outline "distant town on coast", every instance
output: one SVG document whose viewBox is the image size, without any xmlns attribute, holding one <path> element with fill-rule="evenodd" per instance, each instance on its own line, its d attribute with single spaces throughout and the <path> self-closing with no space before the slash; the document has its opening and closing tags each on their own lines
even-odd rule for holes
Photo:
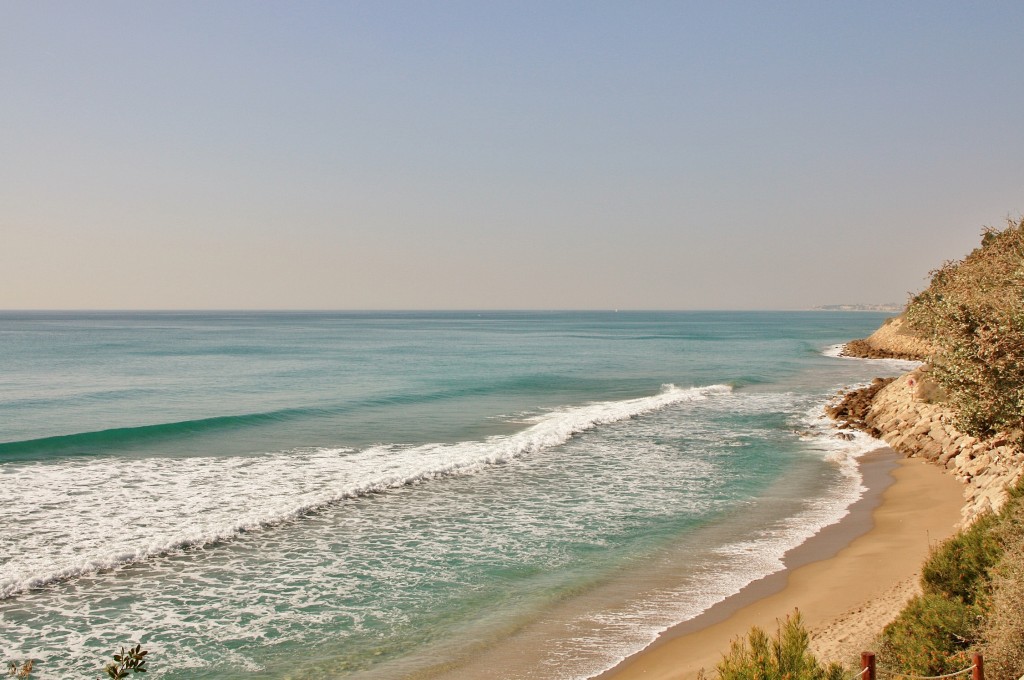
<svg viewBox="0 0 1024 680">
<path fill-rule="evenodd" d="M 812 308 L 812 311 L 845 311 L 868 312 L 883 312 L 898 313 L 903 310 L 904 305 L 897 303 L 884 303 L 880 304 L 837 304 L 817 306 Z"/>
</svg>

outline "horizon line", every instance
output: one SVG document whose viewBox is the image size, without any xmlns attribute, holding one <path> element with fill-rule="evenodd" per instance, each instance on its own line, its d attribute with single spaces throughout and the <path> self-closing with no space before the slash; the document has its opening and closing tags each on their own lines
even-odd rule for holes
<svg viewBox="0 0 1024 680">
<path fill-rule="evenodd" d="M 847 305 L 819 305 L 810 307 L 730 308 L 725 307 L 665 308 L 623 307 L 618 308 L 600 307 L 558 308 L 505 307 L 483 308 L 272 308 L 83 308 L 0 308 L 0 314 L 19 313 L 412 313 L 435 312 L 451 313 L 512 312 L 550 313 L 573 312 L 607 312 L 611 313 L 634 312 L 791 312 L 808 311 L 831 312 L 877 312 L 894 311 L 883 309 L 833 309 L 832 307 Z M 888 304 L 848 305 L 854 307 L 888 307 Z"/>
</svg>

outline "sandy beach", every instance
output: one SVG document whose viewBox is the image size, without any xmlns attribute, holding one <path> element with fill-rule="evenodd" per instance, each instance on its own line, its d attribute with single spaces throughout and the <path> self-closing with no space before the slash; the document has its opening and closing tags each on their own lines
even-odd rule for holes
<svg viewBox="0 0 1024 680">
<path fill-rule="evenodd" d="M 899 457 L 888 449 L 865 456 L 862 467 L 868 492 L 851 508 L 850 515 L 787 554 L 785 570 L 756 582 L 692 620 L 666 631 L 655 643 L 600 676 L 598 680 L 667 679 L 694 678 L 701 667 L 711 671 L 733 639 L 756 625 L 773 631 L 777 620 L 798 608 L 812 633 L 812 649 L 824 660 L 848 660 L 870 642 L 883 625 L 897 614 L 906 600 L 918 591 L 917 578 L 930 546 L 954 533 L 963 501 L 963 486 L 935 465 Z"/>
</svg>

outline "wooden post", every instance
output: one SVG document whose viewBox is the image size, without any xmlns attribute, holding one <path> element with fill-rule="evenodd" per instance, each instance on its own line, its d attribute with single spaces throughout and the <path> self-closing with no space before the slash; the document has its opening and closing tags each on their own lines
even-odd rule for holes
<svg viewBox="0 0 1024 680">
<path fill-rule="evenodd" d="M 862 656 L 861 660 L 862 664 L 862 670 L 860 680 L 876 680 L 876 663 L 875 654 L 870 652 L 862 652 Z"/>
<path fill-rule="evenodd" d="M 983 654 L 973 654 L 973 665 L 972 680 L 984 680 L 984 669 Z"/>
</svg>

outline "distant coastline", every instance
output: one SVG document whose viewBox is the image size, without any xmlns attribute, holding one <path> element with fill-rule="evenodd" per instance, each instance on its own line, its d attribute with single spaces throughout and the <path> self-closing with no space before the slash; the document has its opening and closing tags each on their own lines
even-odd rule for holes
<svg viewBox="0 0 1024 680">
<path fill-rule="evenodd" d="M 897 303 L 885 303 L 881 304 L 842 304 L 822 305 L 811 308 L 811 311 L 842 311 L 865 312 L 875 312 L 898 313 L 903 310 L 904 305 Z"/>
</svg>

